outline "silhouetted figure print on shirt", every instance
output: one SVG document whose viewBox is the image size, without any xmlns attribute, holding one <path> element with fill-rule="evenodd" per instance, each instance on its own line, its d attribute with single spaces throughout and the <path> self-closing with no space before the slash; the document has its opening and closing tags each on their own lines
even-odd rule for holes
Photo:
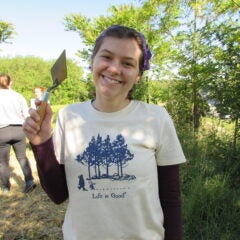
<svg viewBox="0 0 240 240">
<path fill-rule="evenodd" d="M 93 137 L 84 151 L 76 157 L 76 161 L 80 163 L 88 168 L 88 177 L 86 178 L 89 182 L 91 180 L 89 186 L 91 190 L 95 189 L 94 187 L 95 181 L 93 184 L 92 180 L 108 179 L 116 181 L 130 180 L 134 180 L 136 178 L 134 175 L 130 175 L 124 172 L 124 169 L 128 166 L 129 161 L 133 160 L 134 154 L 130 152 L 123 136 L 120 134 L 116 136 L 116 139 L 111 142 L 109 134 L 104 140 L 98 133 L 97 137 Z M 81 174 L 79 177 L 79 189 L 84 189 L 84 179 Z"/>
<path fill-rule="evenodd" d="M 83 175 L 80 175 L 78 176 L 79 180 L 78 188 L 84 190 L 82 191 L 87 191 L 87 189 L 85 187 L 85 183 Z"/>
</svg>

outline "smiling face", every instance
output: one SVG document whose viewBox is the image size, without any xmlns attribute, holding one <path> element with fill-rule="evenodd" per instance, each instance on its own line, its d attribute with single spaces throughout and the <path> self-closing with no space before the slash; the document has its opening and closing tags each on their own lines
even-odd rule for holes
<svg viewBox="0 0 240 240">
<path fill-rule="evenodd" d="M 141 51 L 135 39 L 128 38 L 106 37 L 103 41 L 101 46 L 95 56 L 92 63 L 92 68 L 93 78 L 96 90 L 96 100 L 101 100 L 113 101 L 117 102 L 122 103 L 128 100 L 127 97 L 129 92 L 133 87 L 140 79 L 139 63 L 141 54 Z"/>
</svg>

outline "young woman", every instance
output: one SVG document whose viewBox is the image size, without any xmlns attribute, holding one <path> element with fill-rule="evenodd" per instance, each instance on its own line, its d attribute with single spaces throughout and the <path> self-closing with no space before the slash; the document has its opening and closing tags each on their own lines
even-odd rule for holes
<svg viewBox="0 0 240 240">
<path fill-rule="evenodd" d="M 28 108 L 27 103 L 23 96 L 15 91 L 11 90 L 12 80 L 10 76 L 6 74 L 0 74 L 0 140 L 0 176 L 2 192 L 6 193 L 10 191 L 11 186 L 10 179 L 10 170 L 9 166 L 10 154 L 11 147 L 13 147 L 16 157 L 21 167 L 24 177 L 25 182 L 25 186 L 23 192 L 27 193 L 35 188 L 37 186 L 34 182 L 30 165 L 29 161 L 26 155 L 26 137 L 23 131 L 22 126 L 24 120 L 28 115 Z"/>
<path fill-rule="evenodd" d="M 156 105 L 147 104 L 141 101 L 131 100 L 130 94 L 134 85 L 140 81 L 142 73 L 149 68 L 149 62 L 151 55 L 144 36 L 135 30 L 124 26 L 113 25 L 102 32 L 96 40 L 92 56 L 91 70 L 95 87 L 95 98 L 89 101 L 70 105 L 59 111 L 58 118 L 54 132 L 52 137 L 51 121 L 52 113 L 51 108 L 47 106 L 46 115 L 40 128 L 36 122 L 40 119 L 37 111 L 31 110 L 31 116 L 25 121 L 24 129 L 29 139 L 36 158 L 41 184 L 51 199 L 56 203 L 61 203 L 69 197 L 69 202 L 63 226 L 64 239 L 73 239 L 90 240 L 94 239 L 105 240 L 109 239 L 114 240 L 140 240 L 182 239 L 181 205 L 179 179 L 179 164 L 186 161 L 180 145 L 172 120 L 164 108 Z"/>
</svg>

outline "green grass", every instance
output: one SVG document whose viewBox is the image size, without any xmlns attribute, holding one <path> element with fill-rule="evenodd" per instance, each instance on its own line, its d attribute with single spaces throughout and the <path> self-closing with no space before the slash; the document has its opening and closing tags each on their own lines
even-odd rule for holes
<svg viewBox="0 0 240 240">
<path fill-rule="evenodd" d="M 187 163 L 183 164 L 181 168 L 182 195 L 183 203 L 184 231 L 184 240 L 239 240 L 240 232 L 240 160 L 239 142 L 236 156 L 231 156 L 231 138 L 233 126 L 229 122 L 206 118 L 207 119 L 203 119 L 202 126 L 197 136 L 187 129 L 181 129 L 180 133 L 180 137 L 185 154 L 187 158 Z M 6 195 L 0 194 L 0 240 L 11 240 L 50 239 L 55 240 L 62 239 L 62 233 L 61 228 L 67 204 L 67 202 L 60 205 L 56 205 L 51 202 L 40 186 L 35 163 L 32 152 L 29 148 L 27 154 L 29 157 L 33 171 L 37 184 L 37 188 L 32 192 L 26 195 L 21 193 L 24 183 L 22 173 L 14 155 L 11 156 L 11 178 L 12 188 L 10 194 Z M 65 106 L 63 104 L 58 106 L 52 106 L 55 120 L 59 109 Z"/>
<path fill-rule="evenodd" d="M 183 206 L 185 240 L 234 240 L 239 238 L 240 234 L 240 191 L 239 187 L 240 181 L 240 165 L 239 160 L 240 158 L 239 143 L 236 155 L 232 156 L 231 145 L 231 137 L 233 130 L 233 124 L 226 121 L 207 118 L 203 120 L 203 124 L 198 134 L 194 136 L 186 130 L 181 132 L 185 133 L 181 137 L 183 144 L 184 150 L 188 160 L 186 164 L 182 166 L 181 171 Z"/>
</svg>

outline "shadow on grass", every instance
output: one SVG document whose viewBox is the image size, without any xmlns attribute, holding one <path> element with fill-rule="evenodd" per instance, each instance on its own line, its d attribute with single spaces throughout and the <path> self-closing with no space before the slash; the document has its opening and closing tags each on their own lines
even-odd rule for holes
<svg viewBox="0 0 240 240">
<path fill-rule="evenodd" d="M 58 240 L 62 239 L 62 230 L 61 230 L 67 203 L 64 203 L 60 205 L 55 205 L 48 197 L 43 190 L 39 182 L 35 168 L 33 168 L 34 177 L 37 184 L 37 187 L 31 192 L 27 194 L 23 194 L 22 191 L 24 186 L 24 182 L 22 172 L 11 167 L 11 191 L 6 194 L 0 193 L 0 240 L 31 240 L 46 239 Z"/>
</svg>

